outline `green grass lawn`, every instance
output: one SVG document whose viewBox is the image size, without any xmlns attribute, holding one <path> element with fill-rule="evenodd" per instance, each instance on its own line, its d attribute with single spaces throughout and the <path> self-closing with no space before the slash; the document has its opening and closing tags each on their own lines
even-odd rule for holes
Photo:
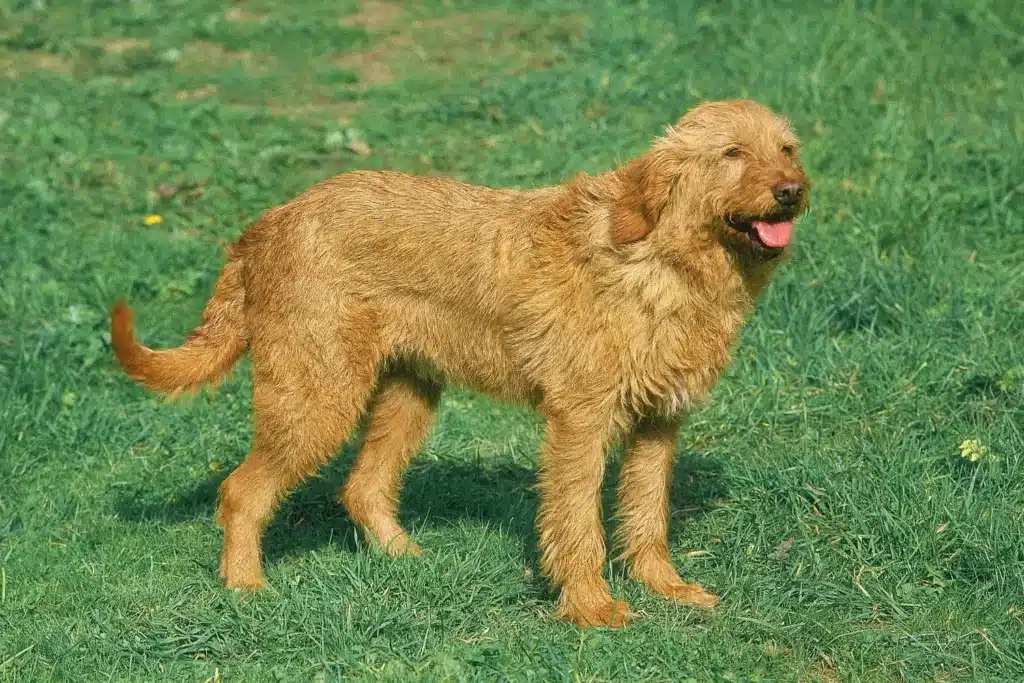
<svg viewBox="0 0 1024 683">
<path fill-rule="evenodd" d="M 1024 674 L 1024 12 L 1014 0 L 884 3 L 609 1 L 361 3 L 180 0 L 0 0 L 0 681 L 327 681 L 331 680 L 446 681 L 1022 681 Z M 130 383 L 113 364 L 107 331 L 107 307 L 123 294 L 134 304 L 146 343 L 173 346 L 194 326 L 222 263 L 222 247 L 263 211 L 323 178 L 354 168 L 393 168 L 500 186 L 532 187 L 616 166 L 700 99 L 751 96 L 792 117 L 815 188 L 812 214 L 799 225 L 796 253 L 765 297 L 711 403 L 684 426 L 673 496 L 672 552 L 681 573 L 724 597 L 710 615 L 657 599 L 608 564 L 613 590 L 642 616 L 628 629 L 581 631 L 552 619 L 553 596 L 538 575 L 532 483 L 541 424 L 535 415 L 459 391 L 447 392 L 436 430 L 408 474 L 401 513 L 427 556 L 394 562 L 361 547 L 334 496 L 353 455 L 351 447 L 287 502 L 266 534 L 268 591 L 252 596 L 228 593 L 216 579 L 221 536 L 211 520 L 217 486 L 249 449 L 250 379 L 246 365 L 215 392 L 170 405 Z M 987 450 L 978 463 L 960 455 L 965 439 Z"/>
</svg>

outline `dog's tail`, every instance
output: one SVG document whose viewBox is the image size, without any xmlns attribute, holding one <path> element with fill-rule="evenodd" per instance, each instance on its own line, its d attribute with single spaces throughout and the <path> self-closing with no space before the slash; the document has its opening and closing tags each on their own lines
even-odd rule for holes
<svg viewBox="0 0 1024 683">
<path fill-rule="evenodd" d="M 229 259 L 217 281 L 214 293 L 203 311 L 200 324 L 186 339 L 182 346 L 166 350 L 152 350 L 138 342 L 134 333 L 132 312 L 124 300 L 119 301 L 111 311 L 111 335 L 114 352 L 121 366 L 130 377 L 149 389 L 174 396 L 197 390 L 206 384 L 214 382 L 226 375 L 249 345 L 244 316 L 244 289 L 240 274 L 242 262 L 235 254 L 229 252 Z"/>
</svg>

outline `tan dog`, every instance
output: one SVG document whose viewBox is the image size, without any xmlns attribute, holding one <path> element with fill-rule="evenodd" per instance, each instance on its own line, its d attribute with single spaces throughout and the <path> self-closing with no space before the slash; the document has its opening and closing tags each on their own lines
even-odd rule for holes
<svg viewBox="0 0 1024 683">
<path fill-rule="evenodd" d="M 667 539 L 669 484 L 680 417 L 715 385 L 742 324 L 789 245 L 793 219 L 809 206 L 805 177 L 797 159 L 798 142 L 785 122 L 754 101 L 704 103 L 689 112 L 640 158 L 599 176 L 578 176 L 566 185 L 531 191 L 498 190 L 390 172 L 352 172 L 321 182 L 286 205 L 270 210 L 234 244 L 199 326 L 180 348 L 154 352 L 135 341 L 130 310 L 122 303 L 112 311 L 113 347 L 127 374 L 151 389 L 172 393 L 194 390 L 225 375 L 248 346 L 253 364 L 255 426 L 251 453 L 221 486 L 218 520 L 226 532 L 220 572 L 229 588 L 261 588 L 261 533 L 278 501 L 333 456 L 368 411 L 366 439 L 340 496 L 352 519 L 393 555 L 421 553 L 396 517 L 402 473 L 428 433 L 443 384 L 453 382 L 538 408 L 548 421 L 540 463 L 539 533 L 543 572 L 560 591 L 558 615 L 580 625 L 622 626 L 632 618 L 626 603 L 613 599 L 602 571 L 606 553 L 599 495 L 609 445 L 622 436 L 630 439 L 620 479 L 618 537 L 631 575 L 662 596 L 710 607 L 718 598 L 682 580 L 670 562 Z"/>
</svg>

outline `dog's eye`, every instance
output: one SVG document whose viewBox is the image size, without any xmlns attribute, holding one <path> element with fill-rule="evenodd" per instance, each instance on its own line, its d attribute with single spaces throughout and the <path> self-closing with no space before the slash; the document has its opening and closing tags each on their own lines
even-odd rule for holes
<svg viewBox="0 0 1024 683">
<path fill-rule="evenodd" d="M 789 145 L 782 146 L 782 153 L 789 157 L 793 157 L 795 151 L 793 146 Z"/>
<path fill-rule="evenodd" d="M 741 150 L 737 147 L 730 147 L 725 150 L 724 155 L 730 158 L 738 158 L 741 154 Z"/>
</svg>

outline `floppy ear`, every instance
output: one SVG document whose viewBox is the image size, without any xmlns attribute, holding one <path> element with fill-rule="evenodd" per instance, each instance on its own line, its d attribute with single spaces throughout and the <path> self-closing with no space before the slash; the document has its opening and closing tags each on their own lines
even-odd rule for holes
<svg viewBox="0 0 1024 683">
<path fill-rule="evenodd" d="M 646 155 L 632 161 L 619 170 L 620 188 L 612 208 L 612 236 L 615 244 L 624 245 L 642 240 L 654 229 L 667 202 L 670 184 L 670 177 L 659 165 L 652 155 Z"/>
</svg>

